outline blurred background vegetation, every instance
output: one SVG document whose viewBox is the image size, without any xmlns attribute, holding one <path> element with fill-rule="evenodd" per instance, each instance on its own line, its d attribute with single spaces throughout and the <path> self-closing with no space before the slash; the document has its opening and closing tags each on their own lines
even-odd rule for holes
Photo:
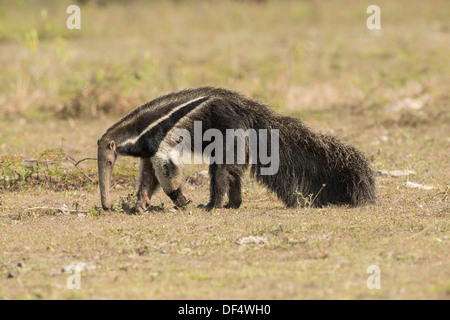
<svg viewBox="0 0 450 320">
<path fill-rule="evenodd" d="M 342 107 L 345 112 L 371 110 L 376 113 L 378 108 L 398 99 L 430 94 L 441 110 L 448 104 L 450 9 L 449 1 L 376 1 L 381 9 L 381 30 L 366 29 L 367 7 L 373 2 L 352 0 L 340 1 L 305 0 L 301 1 L 219 1 L 150 1 L 86 0 L 74 2 L 81 7 L 81 30 L 68 30 L 66 8 L 74 1 L 1 1 L 0 5 L 0 116 L 9 118 L 17 116 L 42 119 L 55 118 L 96 118 L 105 115 L 119 116 L 166 92 L 205 85 L 221 86 L 239 90 L 272 105 L 286 113 L 309 117 L 326 118 L 328 109 Z"/>
</svg>

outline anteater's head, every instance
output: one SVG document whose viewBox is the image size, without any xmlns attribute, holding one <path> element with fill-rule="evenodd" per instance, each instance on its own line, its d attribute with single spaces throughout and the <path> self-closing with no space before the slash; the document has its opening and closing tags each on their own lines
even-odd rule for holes
<svg viewBox="0 0 450 320">
<path fill-rule="evenodd" d="M 114 165 L 117 158 L 116 146 L 114 141 L 103 137 L 97 142 L 98 146 L 98 153 L 97 157 L 98 161 L 98 168 L 99 182 L 101 197 L 101 201 L 103 209 L 107 210 L 111 209 L 111 196 L 110 192 L 111 184 L 111 178 Z"/>
</svg>

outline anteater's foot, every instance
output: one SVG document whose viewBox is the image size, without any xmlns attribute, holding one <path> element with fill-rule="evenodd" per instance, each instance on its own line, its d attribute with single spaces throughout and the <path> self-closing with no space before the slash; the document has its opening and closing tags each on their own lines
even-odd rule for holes
<svg viewBox="0 0 450 320">
<path fill-rule="evenodd" d="M 150 200 L 148 197 L 144 197 L 142 198 L 137 200 L 137 201 L 134 206 L 135 207 L 132 207 L 129 213 L 134 214 L 144 214 L 150 206 Z M 126 211 L 128 211 L 127 209 Z"/>
<path fill-rule="evenodd" d="M 191 203 L 191 201 L 187 199 L 183 199 L 185 200 L 183 201 L 182 202 L 177 204 L 178 203 L 175 203 L 175 207 L 173 208 L 178 209 L 182 209 L 182 210 L 186 208 L 187 205 Z"/>
<path fill-rule="evenodd" d="M 206 204 L 207 205 L 200 204 L 196 207 L 199 208 L 200 208 L 207 211 L 210 211 L 215 208 L 214 204 L 210 203 Z"/>
<path fill-rule="evenodd" d="M 176 190 L 167 194 L 173 202 L 177 208 L 182 208 L 189 204 L 190 202 L 190 201 L 186 199 L 181 190 L 181 188 L 180 188 Z"/>
<path fill-rule="evenodd" d="M 228 204 L 227 202 L 227 204 L 223 206 L 223 208 L 230 209 L 238 209 L 240 206 L 240 204 L 237 204 L 229 202 Z"/>
</svg>

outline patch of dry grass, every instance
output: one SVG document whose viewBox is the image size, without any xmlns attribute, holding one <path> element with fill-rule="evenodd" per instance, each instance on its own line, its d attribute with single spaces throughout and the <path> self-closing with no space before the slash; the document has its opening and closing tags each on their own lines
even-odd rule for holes
<svg viewBox="0 0 450 320">
<path fill-rule="evenodd" d="M 70 192 L 60 193 L 56 199 L 54 193 L 40 191 L 26 197 L 8 195 L 2 200 L 8 211 L 3 212 L 1 232 L 2 257 L 0 282 L 3 298 L 144 298 L 159 299 L 211 298 L 228 299 L 368 298 L 447 298 L 449 293 L 448 254 L 448 214 L 442 194 L 413 190 L 390 188 L 384 185 L 392 182 L 379 181 L 381 195 L 377 205 L 358 209 L 331 207 L 320 209 L 283 209 L 282 204 L 264 190 L 250 182 L 245 183 L 245 203 L 239 210 L 218 209 L 208 214 L 192 206 L 183 211 L 172 210 L 165 196 L 159 194 L 154 201 L 167 203 L 163 210 L 140 216 L 132 216 L 121 213 L 102 213 L 98 215 L 67 215 L 44 212 L 23 212 L 19 207 L 44 204 L 57 207 L 62 202 L 79 201 L 82 205 L 96 203 L 98 199 L 96 193 Z M 82 261 L 95 265 L 95 270 L 82 272 L 81 290 L 73 291 L 65 287 L 69 275 L 60 270 L 73 261 Z M 381 290 L 368 290 L 366 285 L 368 265 L 378 265 L 381 269 Z M 264 245 L 238 245 L 237 240 L 245 236 L 261 236 L 268 240 Z M 206 185 L 186 191 L 195 203 L 204 202 L 207 189 Z M 9 212 L 22 212 L 11 216 Z M 26 267 L 17 267 L 18 262 Z"/>
</svg>

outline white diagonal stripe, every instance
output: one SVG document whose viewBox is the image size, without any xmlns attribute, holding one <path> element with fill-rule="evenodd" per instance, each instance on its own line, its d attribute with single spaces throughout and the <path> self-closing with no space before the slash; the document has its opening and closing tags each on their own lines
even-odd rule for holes
<svg viewBox="0 0 450 320">
<path fill-rule="evenodd" d="M 117 146 L 121 147 L 127 144 L 133 144 L 137 142 L 143 135 L 163 121 L 171 116 L 173 113 L 194 102 L 202 99 L 206 97 L 201 97 L 197 98 L 189 101 L 173 109 L 166 115 L 160 118 L 156 121 L 152 123 L 144 130 L 137 136 L 133 138 L 130 138 L 126 140 L 119 145 Z"/>
</svg>

